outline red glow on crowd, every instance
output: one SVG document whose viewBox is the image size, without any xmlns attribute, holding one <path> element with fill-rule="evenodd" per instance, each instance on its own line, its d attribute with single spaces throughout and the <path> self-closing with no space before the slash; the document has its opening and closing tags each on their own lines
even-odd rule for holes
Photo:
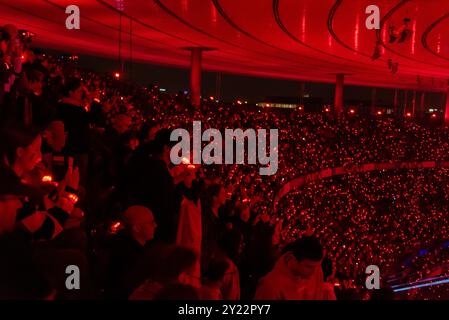
<svg viewBox="0 0 449 320">
<path fill-rule="evenodd" d="M 180 5 L 136 0 L 137 4 L 126 8 L 103 1 L 83 6 L 85 21 L 82 32 L 69 32 L 64 28 L 50 28 L 52 21 L 30 15 L 17 21 L 41 31 L 30 47 L 34 33 L 19 31 L 23 46 L 12 47 L 13 28 L 1 27 L 0 102 L 0 176 L 10 180 L 1 182 L 0 214 L 21 205 L 5 220 L 16 233 L 29 232 L 30 258 L 39 258 L 40 249 L 67 245 L 72 247 L 72 236 L 83 263 L 106 276 L 91 280 L 95 298 L 158 299 L 184 291 L 195 299 L 249 300 L 264 295 L 271 297 L 279 281 L 270 281 L 264 289 L 262 276 L 274 273 L 275 277 L 298 272 L 293 251 L 312 253 L 317 262 L 313 281 L 292 282 L 289 299 L 322 298 L 326 287 L 329 299 L 354 295 L 354 300 L 376 295 L 365 288 L 366 266 L 378 265 L 386 288 L 449 277 L 449 126 L 440 125 L 449 115 L 441 93 L 447 89 L 447 60 L 439 58 L 433 26 L 444 37 L 445 23 L 438 27 L 427 15 L 435 11 L 403 0 L 379 32 L 365 30 L 362 2 L 349 5 L 333 1 L 276 1 L 267 6 L 248 0 L 247 7 L 255 7 L 250 16 L 231 0 L 219 11 L 219 1 L 204 1 L 218 25 L 208 23 L 210 15 L 195 11 L 198 4 L 184 0 Z M 261 132 L 265 129 L 276 129 L 275 162 L 265 163 L 264 168 L 276 167 L 276 174 L 263 176 L 244 148 L 233 148 L 233 154 L 214 150 L 214 155 L 226 159 L 223 164 L 205 165 L 213 156 L 205 151 L 206 140 L 188 145 L 202 150 L 183 152 L 180 164 L 170 159 L 173 142 L 168 138 L 176 127 L 190 134 L 193 121 L 200 121 L 204 130 L 228 133 L 227 128 Z M 282 97 L 248 86 L 248 92 L 228 92 L 229 81 L 221 88 L 221 73 L 225 71 L 241 75 L 283 78 L 292 80 L 292 97 Z M 188 79 L 164 83 L 164 79 L 144 78 L 146 87 L 139 85 L 137 62 L 150 62 L 179 67 L 188 66 L 191 57 L 191 87 L 185 92 Z M 118 55 L 105 74 L 84 69 L 77 55 L 44 56 L 37 48 L 47 45 L 70 50 L 79 45 L 80 54 Z M 37 265 L 33 284 L 49 283 L 35 292 L 37 300 L 51 293 L 68 294 Z M 438 286 L 408 292 L 400 298 L 427 298 L 440 295 Z M 214 83 L 201 87 L 201 73 L 217 72 L 216 91 L 210 90 Z M 28 139 L 36 156 L 33 162 L 19 156 Z M 413 35 L 408 34 L 405 26 L 395 26 L 406 13 L 413 21 Z M 39 228 L 29 227 L 22 213 L 44 220 Z M 373 85 L 371 99 L 363 95 L 354 85 Z M 2 18 L 13 19 L 17 9 L 2 5 Z M 238 25 L 249 31 L 238 40 L 230 30 Z M 294 30 L 294 17 L 301 11 L 302 31 Z M 275 28 L 276 32 L 256 32 L 258 24 Z M 424 37 L 410 46 L 400 43 L 418 35 Z M 394 32 L 387 34 L 386 28 L 405 30 L 398 40 Z M 119 44 L 110 33 L 119 26 Z M 16 128 L 3 123 L 4 119 L 18 121 Z M 274 13 L 277 24 L 263 24 Z M 57 5 L 50 8 L 48 16 L 60 11 Z M 319 19 L 309 17 L 309 12 L 321 12 Z M 136 276 L 141 283 L 122 283 Z M 285 85 L 275 93 L 284 94 L 290 85 Z M 48 264 L 60 268 L 58 257 Z M 16 292 L 28 294 L 27 284 Z M 149 21 L 149 8 L 158 18 Z M 181 48 L 200 43 L 204 48 Z M 449 5 L 442 2 L 442 12 L 449 11 Z M 151 28 L 136 22 L 148 20 Z M 392 5 L 384 1 L 382 12 Z M 126 274 L 143 268 L 142 274 Z M 261 96 L 258 104 L 252 89 Z M 427 32 L 415 26 L 430 26 Z M 21 286 L 27 281 L 10 281 Z M 50 4 L 43 0 L 41 10 Z M 6 290 L 0 284 L 0 297 Z M 166 88 L 151 84 L 153 80 Z M 298 85 L 301 78 L 301 100 Z"/>
</svg>

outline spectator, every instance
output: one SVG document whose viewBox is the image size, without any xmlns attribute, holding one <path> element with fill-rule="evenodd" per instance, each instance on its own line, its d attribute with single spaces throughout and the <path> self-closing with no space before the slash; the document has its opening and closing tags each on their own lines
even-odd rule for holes
<svg viewBox="0 0 449 320">
<path fill-rule="evenodd" d="M 241 234 L 233 229 L 222 234 L 218 242 L 218 247 L 214 258 L 225 262 L 228 267 L 225 271 L 225 273 L 221 283 L 220 291 L 224 300 L 240 300 L 240 275 L 238 267 L 243 248 L 243 238 Z"/>
<path fill-rule="evenodd" d="M 224 283 L 224 279 L 226 274 L 230 267 L 227 261 L 223 260 L 212 260 L 209 265 L 207 270 L 208 270 L 204 277 L 205 278 L 200 290 L 200 296 L 202 300 L 223 300 L 223 296 L 221 290 Z"/>
<path fill-rule="evenodd" d="M 103 136 L 104 141 L 108 151 L 106 157 L 110 162 L 108 174 L 111 178 L 113 185 L 122 185 L 125 178 L 124 176 L 126 165 L 134 148 L 130 145 L 133 138 L 133 134 L 130 130 L 131 118 L 123 113 L 118 113 L 112 120 L 112 128 L 107 130 L 106 131 Z"/>
<path fill-rule="evenodd" d="M 11 94 L 15 91 L 13 86 L 17 77 L 19 77 L 22 70 L 22 63 L 21 59 L 22 51 L 22 44 L 18 38 L 18 28 L 11 24 L 7 24 L 0 29 L 0 56 L 1 60 L 0 67 L 0 82 L 1 80 L 0 89 L 0 121 L 6 122 L 7 121 L 13 121 L 17 120 L 16 99 L 15 95 Z"/>
<path fill-rule="evenodd" d="M 191 275 L 193 272 L 197 259 L 195 253 L 189 249 L 181 247 L 171 247 L 164 253 L 157 264 L 156 272 L 133 292 L 130 297 L 131 300 L 153 300 L 162 289 L 176 285 L 186 285 L 191 286 L 192 280 Z"/>
<path fill-rule="evenodd" d="M 59 188 L 52 196 L 46 196 L 40 191 L 25 183 L 21 179 L 27 173 L 33 170 L 41 159 L 41 150 L 42 139 L 39 132 L 32 128 L 18 124 L 13 127 L 6 127 L 1 136 L 2 160 L 0 168 L 2 179 L 0 187 L 0 210 L 1 214 L 0 233 L 13 230 L 17 227 L 23 228 L 38 238 L 50 239 L 55 237 L 62 231 L 65 222 L 74 208 L 73 201 L 77 199 L 76 193 L 78 188 L 78 169 L 68 170 L 63 186 L 66 185 L 65 189 Z"/>
<path fill-rule="evenodd" d="M 88 114 L 84 107 L 85 92 L 81 80 L 77 78 L 71 78 L 66 81 L 64 89 L 64 97 L 58 105 L 57 108 L 57 119 L 62 121 L 67 131 L 66 151 L 68 155 L 73 156 L 75 163 L 80 169 L 80 184 L 86 186 L 88 170 L 89 135 L 89 119 Z"/>
<path fill-rule="evenodd" d="M 48 127 L 44 131 L 43 135 L 44 141 L 42 149 L 42 160 L 46 167 L 51 173 L 52 178 L 56 181 L 62 181 L 69 164 L 69 158 L 63 149 L 66 143 L 66 135 L 64 123 L 61 121 L 52 121 Z"/>
<path fill-rule="evenodd" d="M 122 220 L 125 228 L 119 232 L 112 244 L 107 282 L 107 297 L 116 299 L 119 298 L 124 299 L 129 296 L 130 285 L 126 283 L 126 278 L 136 265 L 143 257 L 145 249 L 145 244 L 149 241 L 153 240 L 156 226 L 152 212 L 145 207 L 139 206 L 132 206 L 127 209 L 123 215 Z"/>
<path fill-rule="evenodd" d="M 263 213 L 258 215 L 254 220 L 251 228 L 249 242 L 246 244 L 243 264 L 242 268 L 243 278 L 242 280 L 245 285 L 246 290 L 245 295 L 252 298 L 254 296 L 258 279 L 266 275 L 274 267 L 279 255 L 278 249 L 273 243 L 274 228 L 269 223 L 269 216 Z"/>
<path fill-rule="evenodd" d="M 42 65 L 38 64 L 39 65 L 32 65 L 27 68 L 24 67 L 24 84 L 25 96 L 21 99 L 23 115 L 20 119 L 24 119 L 25 123 L 32 124 L 43 129 L 51 123 L 56 117 L 56 112 L 55 105 L 50 102 L 44 94 L 46 79 L 46 74 L 47 70 Z"/>
<path fill-rule="evenodd" d="M 146 153 L 139 154 L 129 162 L 126 187 L 128 194 L 128 202 L 131 204 L 143 205 L 151 209 L 154 214 L 158 227 L 155 238 L 168 243 L 174 244 L 176 240 L 177 227 L 178 223 L 178 213 L 180 202 L 180 197 L 176 194 L 174 182 L 168 167 L 170 163 L 170 151 L 175 142 L 170 142 L 170 130 L 162 129 L 158 133 L 154 142 L 154 151 L 150 156 Z"/>
<path fill-rule="evenodd" d="M 284 253 L 277 262 L 273 270 L 267 275 L 260 280 L 256 293 L 255 299 L 260 300 L 308 300 L 323 299 L 323 278 L 320 266 L 323 255 L 323 249 L 317 239 L 312 237 L 304 237 L 286 246 Z"/>
</svg>

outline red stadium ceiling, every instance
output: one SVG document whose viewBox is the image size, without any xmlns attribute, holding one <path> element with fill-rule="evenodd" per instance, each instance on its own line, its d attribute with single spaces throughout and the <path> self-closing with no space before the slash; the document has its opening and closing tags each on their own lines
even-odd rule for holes
<svg viewBox="0 0 449 320">
<path fill-rule="evenodd" d="M 11 23 L 36 33 L 35 45 L 57 49 L 79 54 L 85 53 L 118 58 L 118 46 L 120 19 L 120 9 L 122 9 L 122 56 L 128 60 L 130 56 L 130 36 L 132 28 L 132 56 L 135 61 L 139 61 L 188 67 L 190 62 L 189 52 L 181 48 L 197 46 L 217 49 L 203 53 L 204 69 L 209 70 L 276 78 L 331 82 L 335 81 L 334 73 L 347 73 L 346 83 L 385 87 L 412 88 L 437 91 L 446 90 L 449 77 L 449 0 L 241 0 L 6 0 L 0 0 L 0 24 Z M 400 27 L 406 17 L 411 19 L 410 26 L 412 32 L 407 42 L 388 44 L 388 30 L 390 26 Z M 78 5 L 81 13 L 81 30 L 67 30 L 65 26 L 65 7 L 72 4 Z M 365 28 L 366 13 L 364 8 L 373 4 L 378 5 L 381 11 L 381 32 Z M 380 41 L 381 58 L 375 61 L 371 60 L 377 41 Z M 393 75 L 388 68 L 388 59 L 398 63 L 398 72 Z"/>
</svg>

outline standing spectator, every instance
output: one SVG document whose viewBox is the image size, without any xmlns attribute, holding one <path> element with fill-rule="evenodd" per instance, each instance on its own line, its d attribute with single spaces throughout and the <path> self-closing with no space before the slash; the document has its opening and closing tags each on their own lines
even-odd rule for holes
<svg viewBox="0 0 449 320">
<path fill-rule="evenodd" d="M 22 71 L 22 58 L 21 60 L 23 45 L 18 37 L 18 31 L 17 27 L 11 24 L 8 24 L 4 26 L 0 32 L 0 59 L 1 57 L 0 66 L 0 117 L 0 121 L 13 120 L 11 121 L 17 120 L 16 100 L 17 96 L 15 93 L 15 87 L 13 87 L 15 81 L 20 75 Z"/>
<path fill-rule="evenodd" d="M 180 285 L 186 285 L 191 286 L 192 279 L 190 275 L 191 275 L 195 266 L 197 258 L 194 252 L 187 248 L 175 246 L 169 246 L 166 251 L 162 253 L 157 262 L 156 271 L 130 295 L 130 300 L 153 300 L 161 290 L 165 288 Z"/>
<path fill-rule="evenodd" d="M 80 172 L 80 184 L 85 187 L 87 182 L 88 166 L 89 136 L 89 119 L 87 111 L 84 107 L 85 91 L 79 78 L 71 78 L 66 81 L 64 89 L 64 96 L 57 107 L 57 119 L 63 121 L 67 134 L 66 148 L 67 154 L 74 157 L 75 162 L 79 168 Z"/>
<path fill-rule="evenodd" d="M 131 155 L 132 149 L 130 144 L 133 137 L 132 133 L 130 130 L 131 118 L 124 113 L 118 113 L 112 120 L 112 128 L 107 129 L 103 137 L 107 151 L 107 161 L 109 161 L 109 166 L 108 174 L 114 186 L 115 185 L 121 185 L 124 178 L 125 166 Z"/>
<path fill-rule="evenodd" d="M 121 230 L 112 244 L 112 248 L 111 253 L 106 287 L 107 287 L 106 293 L 109 298 L 119 298 L 126 299 L 129 295 L 129 286 L 125 283 L 127 275 L 143 256 L 145 244 L 149 241 L 153 240 L 155 231 L 157 226 L 154 220 L 152 212 L 148 208 L 140 206 L 131 206 L 125 212 L 122 218 L 125 228 Z"/>
<path fill-rule="evenodd" d="M 33 65 L 25 68 L 23 78 L 24 88 L 25 94 L 23 98 L 19 100 L 22 105 L 20 105 L 24 115 L 25 123 L 30 123 L 41 128 L 45 128 L 51 121 L 55 119 L 56 113 L 55 104 L 53 104 L 49 101 L 48 97 L 43 95 L 45 87 L 47 70 L 42 65 L 38 64 L 39 65 Z"/>
<path fill-rule="evenodd" d="M 64 181 L 53 195 L 47 195 L 22 180 L 25 175 L 34 169 L 41 159 L 41 149 L 42 139 L 39 131 L 27 126 L 17 124 L 4 129 L 0 139 L 1 151 L 0 174 L 2 183 L 0 185 L 0 233 L 13 230 L 18 227 L 23 228 L 37 238 L 52 239 L 62 232 L 65 223 L 74 208 L 74 201 L 77 197 L 79 176 L 77 168 L 69 170 Z"/>
<path fill-rule="evenodd" d="M 176 240 L 178 221 L 178 213 L 180 200 L 175 191 L 175 184 L 169 170 L 171 147 L 177 143 L 170 141 L 171 130 L 166 129 L 161 129 L 156 136 L 151 153 L 143 152 L 134 155 L 128 165 L 128 173 L 126 176 L 126 191 L 128 195 L 128 201 L 129 205 L 142 205 L 151 209 L 155 216 L 158 227 L 155 238 L 164 242 L 174 244 Z"/>
<path fill-rule="evenodd" d="M 243 264 L 242 269 L 242 281 L 245 285 L 246 290 L 245 294 L 247 298 L 253 298 L 256 288 L 258 279 L 267 274 L 274 266 L 279 256 L 278 248 L 273 243 L 274 228 L 269 224 L 270 218 L 267 213 L 262 213 L 255 218 L 250 233 L 250 237 L 248 243 L 246 244 Z"/>
</svg>

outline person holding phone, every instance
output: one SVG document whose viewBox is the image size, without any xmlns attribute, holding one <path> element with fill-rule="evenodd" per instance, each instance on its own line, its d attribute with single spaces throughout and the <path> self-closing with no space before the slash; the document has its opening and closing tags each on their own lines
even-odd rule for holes
<svg viewBox="0 0 449 320">
<path fill-rule="evenodd" d="M 74 208 L 78 198 L 77 192 L 79 184 L 79 172 L 77 168 L 69 167 L 64 180 L 49 194 L 45 194 L 42 189 L 37 188 L 26 180 L 27 173 L 31 172 L 40 162 L 42 157 L 41 152 L 42 138 L 39 131 L 31 127 L 20 124 L 16 124 L 5 127 L 0 134 L 0 179 L 2 183 L 0 187 L 0 234 L 21 230 L 31 235 L 35 239 L 53 239 L 61 233 Z"/>
</svg>

